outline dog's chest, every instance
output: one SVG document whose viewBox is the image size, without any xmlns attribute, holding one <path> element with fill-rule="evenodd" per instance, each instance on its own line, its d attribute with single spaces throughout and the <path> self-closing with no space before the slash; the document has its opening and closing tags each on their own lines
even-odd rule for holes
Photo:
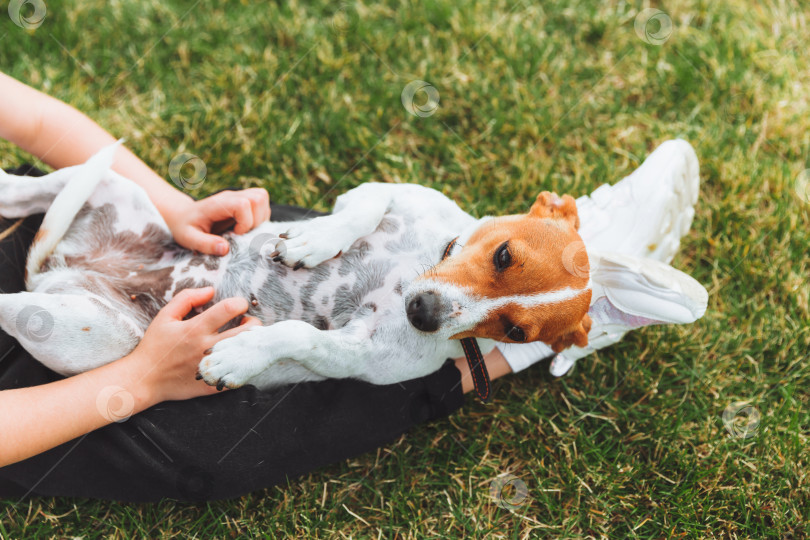
<svg viewBox="0 0 810 540">
<path fill-rule="evenodd" d="M 349 321 L 364 320 L 372 327 L 385 318 L 404 318 L 403 290 L 412 279 L 438 261 L 441 241 L 437 239 L 435 231 L 419 227 L 416 221 L 405 216 L 386 215 L 374 233 L 358 240 L 344 253 L 311 269 L 293 270 L 267 257 L 267 249 L 257 250 L 250 242 L 251 238 L 231 237 L 235 253 L 218 282 L 218 297 L 243 296 L 251 302 L 249 313 L 260 318 L 265 325 L 288 319 L 302 320 L 320 329 L 332 329 L 344 327 Z M 286 225 L 269 223 L 261 232 L 284 232 Z"/>
</svg>

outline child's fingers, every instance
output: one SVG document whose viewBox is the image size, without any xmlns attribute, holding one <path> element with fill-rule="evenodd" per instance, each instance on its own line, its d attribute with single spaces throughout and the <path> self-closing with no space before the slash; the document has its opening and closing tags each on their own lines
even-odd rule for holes
<svg viewBox="0 0 810 540">
<path fill-rule="evenodd" d="M 254 225 L 254 218 L 251 200 L 238 192 L 233 191 L 231 192 L 225 192 L 221 193 L 222 197 L 218 202 L 222 204 L 231 217 L 236 220 L 236 224 L 234 228 L 234 233 L 238 234 L 242 234 L 251 230 Z"/>
<path fill-rule="evenodd" d="M 259 188 L 250 188 L 243 191 L 242 193 L 250 200 L 254 219 L 254 226 L 255 226 L 266 221 L 270 218 L 269 195 L 265 189 Z"/>
<path fill-rule="evenodd" d="M 199 329 L 206 334 L 214 334 L 220 328 L 231 320 L 245 313 L 248 308 L 248 301 L 243 298 L 235 297 L 222 300 L 195 318 Z"/>
<path fill-rule="evenodd" d="M 261 326 L 261 321 L 254 317 L 245 317 L 240 325 L 214 336 L 216 342 L 235 336 L 246 330 L 248 330 L 254 327 Z"/>
<path fill-rule="evenodd" d="M 249 315 L 245 315 L 240 322 L 240 326 L 250 324 L 251 326 L 260 325 L 263 323 L 257 318 Z"/>
<path fill-rule="evenodd" d="M 191 226 L 185 235 L 184 242 L 185 247 L 196 250 L 208 255 L 224 256 L 229 250 L 229 245 L 227 241 L 220 236 L 208 233 L 198 228 Z"/>
<path fill-rule="evenodd" d="M 198 307 L 204 305 L 212 299 L 214 295 L 214 290 L 211 286 L 195 289 L 185 289 L 173 297 L 169 303 L 160 311 L 162 315 L 171 319 L 182 320 L 194 307 Z"/>
</svg>

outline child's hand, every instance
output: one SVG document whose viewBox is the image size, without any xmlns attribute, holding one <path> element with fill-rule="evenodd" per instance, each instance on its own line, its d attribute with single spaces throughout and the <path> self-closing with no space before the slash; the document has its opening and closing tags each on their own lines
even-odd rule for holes
<svg viewBox="0 0 810 540">
<path fill-rule="evenodd" d="M 238 191 L 224 191 L 198 201 L 192 201 L 164 212 L 164 217 L 176 242 L 188 249 L 199 251 L 206 254 L 221 256 L 227 254 L 229 247 L 228 242 L 221 237 L 212 233 L 212 227 L 215 223 L 230 219 L 235 220 L 234 232 L 242 235 L 270 218 L 269 196 L 266 190 L 261 188 L 251 188 Z"/>
<path fill-rule="evenodd" d="M 196 379 L 197 368 L 206 351 L 222 340 L 236 335 L 249 328 L 262 324 L 255 317 L 244 317 L 240 326 L 221 333 L 216 331 L 231 320 L 244 314 L 248 308 L 248 302 L 242 298 L 229 298 L 219 302 L 202 313 L 188 320 L 182 320 L 194 307 L 203 306 L 213 298 L 215 292 L 212 287 L 198 289 L 185 289 L 176 296 L 156 315 L 139 344 L 127 358 L 135 368 L 135 377 L 139 377 L 148 403 L 153 404 L 168 400 L 180 400 L 215 393 L 216 389 Z"/>
</svg>

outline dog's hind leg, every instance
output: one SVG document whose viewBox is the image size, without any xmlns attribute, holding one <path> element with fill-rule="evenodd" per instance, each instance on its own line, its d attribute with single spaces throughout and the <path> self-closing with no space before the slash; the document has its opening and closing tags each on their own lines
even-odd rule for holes
<svg viewBox="0 0 810 540">
<path fill-rule="evenodd" d="M 17 339 L 26 350 L 50 369 L 64 375 L 71 375 L 95 368 L 127 355 L 136 346 L 143 334 L 142 329 L 113 305 L 97 296 L 82 294 L 59 294 L 28 292 L 0 295 L 0 328 Z"/>
</svg>

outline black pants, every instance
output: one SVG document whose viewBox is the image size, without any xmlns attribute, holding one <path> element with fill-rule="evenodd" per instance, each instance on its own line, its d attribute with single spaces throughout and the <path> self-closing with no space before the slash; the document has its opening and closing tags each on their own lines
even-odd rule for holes
<svg viewBox="0 0 810 540">
<path fill-rule="evenodd" d="M 416 424 L 445 416 L 460 407 L 463 401 L 459 371 L 448 361 L 439 371 L 427 377 L 393 385 L 377 386 L 354 380 L 331 380 L 298 384 L 265 391 L 247 387 L 197 399 L 159 404 L 121 423 L 112 424 L 32 458 L 0 469 L 0 498 L 33 495 L 88 497 L 147 503 L 165 498 L 198 501 L 233 497 L 281 483 L 322 466 L 352 457 L 392 441 Z M 61 378 L 33 359 L 14 339 L 0 330 L 0 390 L 44 384 Z M 20 228 L 0 243 L 0 293 L 24 291 L 23 274 L 26 252 L 41 221 L 42 215 L 28 217 Z M 288 220 L 304 214 L 304 208 L 273 206 L 274 220 Z M 70 415 L 69 405 L 52 414 Z M 17 174 L 33 174 L 26 170 Z"/>
</svg>

